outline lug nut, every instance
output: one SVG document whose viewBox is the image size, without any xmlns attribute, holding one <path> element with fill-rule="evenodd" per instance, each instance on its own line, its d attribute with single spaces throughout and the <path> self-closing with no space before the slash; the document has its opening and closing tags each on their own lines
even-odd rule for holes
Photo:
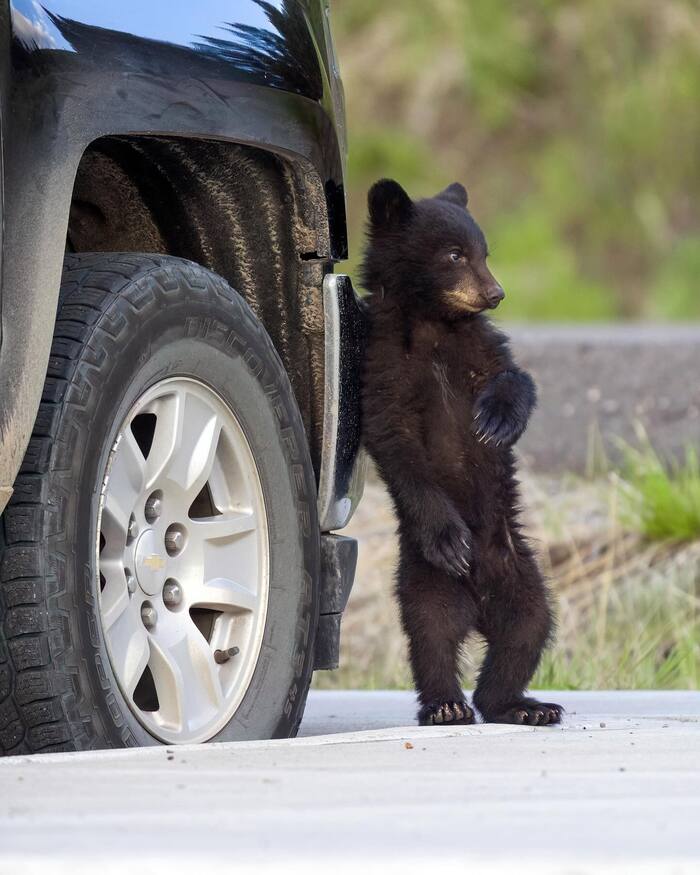
<svg viewBox="0 0 700 875">
<path fill-rule="evenodd" d="M 161 498 L 158 494 L 154 494 L 147 500 L 144 511 L 146 519 L 149 523 L 153 523 L 161 515 L 162 509 L 162 502 Z"/>
<path fill-rule="evenodd" d="M 183 532 L 177 529 L 171 529 L 166 532 L 165 539 L 165 547 L 169 555 L 174 556 L 182 550 L 185 538 Z"/>
<path fill-rule="evenodd" d="M 181 603 L 182 599 L 182 590 L 179 584 L 173 580 L 168 580 L 163 587 L 163 600 L 165 605 L 170 608 L 175 607 Z"/>
<path fill-rule="evenodd" d="M 126 572 L 126 578 L 127 586 L 129 594 L 132 595 L 135 593 L 137 584 L 135 577 L 129 572 Z"/>
<path fill-rule="evenodd" d="M 133 541 L 136 537 L 138 533 L 138 527 L 135 519 L 132 514 L 129 521 L 127 534 L 130 541 Z"/>
<path fill-rule="evenodd" d="M 157 611 L 150 605 L 146 603 L 141 607 L 141 616 L 143 624 L 146 628 L 151 629 L 155 626 L 157 619 Z"/>
</svg>

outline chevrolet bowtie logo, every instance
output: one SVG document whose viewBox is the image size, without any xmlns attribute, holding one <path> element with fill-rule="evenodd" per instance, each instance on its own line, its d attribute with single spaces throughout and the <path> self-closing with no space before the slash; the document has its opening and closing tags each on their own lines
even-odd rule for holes
<svg viewBox="0 0 700 875">
<path fill-rule="evenodd" d="M 147 557 L 143 560 L 143 565 L 150 569 L 154 571 L 159 571 L 163 569 L 166 565 L 166 561 L 160 556 L 156 554 L 152 554 Z"/>
</svg>

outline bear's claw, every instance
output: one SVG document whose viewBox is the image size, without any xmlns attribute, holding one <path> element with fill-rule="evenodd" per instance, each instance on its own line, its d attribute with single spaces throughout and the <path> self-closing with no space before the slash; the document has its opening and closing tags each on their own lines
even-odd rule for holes
<svg viewBox="0 0 700 875">
<path fill-rule="evenodd" d="M 472 561 L 471 533 L 464 523 L 458 524 L 448 524 L 438 533 L 430 543 L 425 543 L 423 551 L 425 559 L 431 564 L 453 576 L 464 576 L 470 574 Z"/>
<path fill-rule="evenodd" d="M 433 702 L 422 706 L 418 714 L 419 725 L 469 725 L 475 723 L 475 714 L 465 701 L 446 701 L 444 702 Z"/>
<path fill-rule="evenodd" d="M 525 430 L 529 416 L 536 399 L 536 391 L 531 377 L 523 372 L 516 370 L 510 370 L 501 373 L 491 380 L 477 397 L 474 408 L 472 428 L 478 441 L 485 445 L 499 447 L 503 445 L 509 446 L 515 443 Z"/>
<path fill-rule="evenodd" d="M 563 706 L 553 703 L 543 703 L 529 697 L 503 709 L 498 709 L 482 711 L 483 722 L 502 723 L 536 726 L 548 726 L 560 723 L 564 712 Z"/>
<path fill-rule="evenodd" d="M 526 424 L 506 405 L 499 403 L 497 399 L 484 399 L 482 408 L 478 410 L 479 419 L 474 420 L 474 432 L 478 442 L 488 446 L 513 445 L 523 433 Z"/>
</svg>

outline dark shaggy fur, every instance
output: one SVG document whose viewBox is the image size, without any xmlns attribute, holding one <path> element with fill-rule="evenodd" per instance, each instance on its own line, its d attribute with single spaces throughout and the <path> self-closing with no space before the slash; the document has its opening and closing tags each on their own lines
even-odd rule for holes
<svg viewBox="0 0 700 875">
<path fill-rule="evenodd" d="M 518 492 L 512 446 L 524 431 L 537 396 L 532 378 L 513 363 L 506 337 L 481 314 L 501 301 L 504 293 L 486 266 L 487 248 L 483 234 L 467 210 L 467 193 L 458 183 L 433 198 L 413 202 L 397 183 L 382 179 L 369 192 L 369 230 L 363 282 L 368 291 L 369 339 L 363 379 L 363 439 L 390 491 L 399 519 L 400 553 L 396 587 L 420 704 L 419 721 L 423 724 L 473 723 L 475 715 L 463 698 L 458 672 L 458 652 L 467 635 L 477 629 L 489 645 L 473 699 L 484 721 L 537 724 L 559 723 L 562 707 L 526 697 L 524 693 L 553 628 L 547 588 L 518 522 Z"/>
</svg>

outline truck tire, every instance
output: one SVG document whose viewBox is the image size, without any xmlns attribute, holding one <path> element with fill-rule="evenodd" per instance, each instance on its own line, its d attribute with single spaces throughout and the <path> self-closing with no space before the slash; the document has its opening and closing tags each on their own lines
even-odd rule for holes
<svg viewBox="0 0 700 875">
<path fill-rule="evenodd" d="M 312 673 L 314 637 L 318 619 L 319 545 L 315 479 L 302 421 L 286 372 L 266 332 L 241 297 L 221 278 L 191 261 L 156 255 L 94 253 L 66 256 L 54 338 L 42 400 L 26 455 L 0 526 L 0 753 L 8 754 L 292 736 L 298 730 Z"/>
</svg>

